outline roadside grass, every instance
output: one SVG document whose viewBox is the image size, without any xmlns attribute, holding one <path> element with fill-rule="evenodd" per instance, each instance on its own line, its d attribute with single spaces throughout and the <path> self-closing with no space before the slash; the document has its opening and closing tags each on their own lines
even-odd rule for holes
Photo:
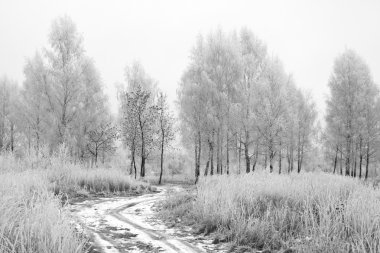
<svg viewBox="0 0 380 253">
<path fill-rule="evenodd" d="M 88 239 L 76 230 L 75 225 L 68 209 L 68 201 L 77 197 L 87 197 L 93 194 L 123 194 L 138 193 L 153 190 L 148 184 L 135 180 L 117 169 L 86 169 L 72 163 L 67 156 L 60 154 L 38 159 L 18 159 L 10 154 L 0 155 L 0 252 L 9 253 L 54 252 L 86 252 Z"/>
<path fill-rule="evenodd" d="M 293 249 L 299 252 L 380 252 L 380 191 L 370 186 L 365 185 L 356 179 L 321 173 L 306 173 L 286 175 L 271 174 L 264 172 L 257 172 L 247 175 L 215 176 L 201 179 L 194 194 L 190 192 L 183 192 L 168 197 L 165 203 L 161 204 L 161 214 L 168 218 L 181 217 L 189 223 L 201 224 L 199 231 L 209 234 L 213 230 L 224 236 L 235 245 L 246 246 L 259 250 L 266 249 L 274 250 Z"/>
<path fill-rule="evenodd" d="M 70 220 L 68 210 L 61 203 L 60 196 L 56 196 L 48 189 L 49 185 L 46 176 L 29 171 L 24 172 L 10 173 L 0 175 L 0 252 L 8 253 L 51 252 L 85 252 L 86 238 L 76 232 Z"/>
<path fill-rule="evenodd" d="M 195 180 L 193 176 L 188 175 L 184 173 L 185 174 L 170 175 L 166 175 L 164 174 L 162 178 L 161 184 L 165 185 L 166 184 L 172 184 L 189 185 L 193 185 Z M 151 185 L 158 185 L 159 175 L 159 173 L 154 173 L 156 174 L 147 175 L 144 180 L 150 184 Z"/>
</svg>

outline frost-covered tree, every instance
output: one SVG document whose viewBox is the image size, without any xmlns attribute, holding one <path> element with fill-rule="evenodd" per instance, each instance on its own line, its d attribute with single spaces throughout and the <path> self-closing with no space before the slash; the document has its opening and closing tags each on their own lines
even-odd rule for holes
<svg viewBox="0 0 380 253">
<path fill-rule="evenodd" d="M 359 159 L 359 175 L 361 178 L 361 169 L 364 155 L 366 159 L 366 177 L 368 173 L 370 161 L 373 154 L 374 143 L 378 137 L 378 119 L 376 113 L 376 103 L 380 94 L 374 83 L 369 69 L 365 62 L 353 50 L 347 50 L 335 60 L 334 68 L 329 81 L 330 92 L 330 96 L 327 102 L 327 111 L 326 120 L 327 124 L 326 131 L 326 135 L 331 146 L 335 147 L 334 164 L 334 171 L 336 167 L 339 151 L 344 159 L 345 175 L 349 175 L 356 176 L 357 162 Z"/>
<path fill-rule="evenodd" d="M 261 163 L 265 166 L 269 162 L 270 172 L 274 170 L 275 158 L 278 154 L 279 171 L 281 171 L 282 158 L 288 153 L 292 156 L 288 163 L 292 165 L 294 161 L 298 161 L 298 170 L 301 170 L 304 157 L 311 142 L 311 135 L 315 120 L 312 103 L 307 101 L 305 96 L 291 82 L 291 78 L 285 72 L 279 60 L 267 57 L 266 46 L 252 32 L 243 28 L 239 35 L 235 32 L 228 34 L 220 30 L 209 34 L 205 39 L 200 35 L 192 52 L 189 66 L 183 74 L 178 91 L 178 101 L 180 112 L 182 138 L 184 143 L 188 147 L 192 146 L 194 151 L 195 177 L 200 176 L 200 167 L 201 159 L 206 160 L 204 175 L 214 174 L 214 160 L 216 160 L 216 173 L 230 172 L 231 150 L 235 155 L 234 163 L 238 163 L 238 173 L 240 169 L 240 160 L 243 155 L 247 173 L 255 169 L 257 164 Z M 284 151 L 291 147 L 292 152 Z M 209 149 L 203 155 L 201 151 Z M 260 161 L 260 157 L 265 158 Z M 296 151 L 297 155 L 293 156 Z"/>
<path fill-rule="evenodd" d="M 121 92 L 122 112 L 122 129 L 123 139 L 126 145 L 129 147 L 131 156 L 131 166 L 130 171 L 131 173 L 134 167 L 136 178 L 136 161 L 135 157 L 137 154 L 140 158 L 140 177 L 145 177 L 145 169 L 147 160 L 154 149 L 156 144 L 157 126 L 157 117 L 156 92 L 157 94 L 156 82 L 150 77 L 145 72 L 141 65 L 136 62 L 131 67 L 127 67 L 126 72 L 126 79 L 127 85 L 125 90 Z"/>
<path fill-rule="evenodd" d="M 18 119 L 17 117 L 16 110 L 18 102 L 19 93 L 19 89 L 17 83 L 11 80 L 6 77 L 2 77 L 0 80 L 0 151 L 5 150 L 14 151 L 15 147 L 15 137 L 17 128 L 16 123 Z"/>
</svg>

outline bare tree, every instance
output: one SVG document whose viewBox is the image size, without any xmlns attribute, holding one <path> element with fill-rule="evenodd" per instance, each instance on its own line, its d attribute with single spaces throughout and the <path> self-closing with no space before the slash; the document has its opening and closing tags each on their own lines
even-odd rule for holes
<svg viewBox="0 0 380 253">
<path fill-rule="evenodd" d="M 129 140 L 134 139 L 137 135 L 140 141 L 129 144 L 132 149 L 131 151 L 132 153 L 137 152 L 141 158 L 140 173 L 140 177 L 145 177 L 145 169 L 146 161 L 149 155 L 154 148 L 155 140 L 155 123 L 157 115 L 157 107 L 153 104 L 150 103 L 151 93 L 148 91 L 143 90 L 141 86 L 137 86 L 135 91 L 131 91 L 125 93 L 127 105 L 125 108 L 128 110 L 127 115 L 128 115 L 123 125 L 124 129 L 124 133 L 127 134 L 125 140 Z M 139 148 L 135 145 L 138 144 Z"/>
<path fill-rule="evenodd" d="M 158 113 L 159 137 L 160 135 L 160 148 L 161 152 L 160 157 L 160 174 L 158 184 L 161 184 L 163 172 L 164 155 L 164 151 L 168 144 L 173 140 L 174 140 L 174 119 L 171 112 L 169 111 L 169 107 L 168 107 L 166 95 L 165 95 L 161 92 L 158 97 L 157 105 Z"/>
<path fill-rule="evenodd" d="M 87 150 L 93 158 L 96 166 L 98 161 L 98 157 L 103 154 L 103 160 L 106 153 L 113 153 L 115 149 L 114 143 L 118 136 L 117 128 L 113 124 L 109 122 L 110 123 L 102 123 L 97 127 L 93 130 L 89 131 L 88 136 Z"/>
</svg>

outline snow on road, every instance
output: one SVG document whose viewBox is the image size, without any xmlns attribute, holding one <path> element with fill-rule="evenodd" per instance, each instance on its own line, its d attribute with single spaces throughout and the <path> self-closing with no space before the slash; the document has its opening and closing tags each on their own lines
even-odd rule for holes
<svg viewBox="0 0 380 253">
<path fill-rule="evenodd" d="M 102 252 L 106 253 L 125 252 L 213 252 L 218 251 L 211 239 L 195 238 L 191 231 L 191 227 L 186 231 L 180 231 L 177 229 L 169 228 L 162 222 L 156 218 L 155 212 L 152 207 L 157 202 L 164 199 L 167 191 L 179 191 L 184 190 L 178 186 L 164 186 L 158 188 L 159 193 L 154 193 L 131 197 L 100 198 L 95 200 L 89 200 L 72 205 L 72 210 L 78 222 L 85 231 L 91 236 L 94 248 L 91 252 Z"/>
</svg>

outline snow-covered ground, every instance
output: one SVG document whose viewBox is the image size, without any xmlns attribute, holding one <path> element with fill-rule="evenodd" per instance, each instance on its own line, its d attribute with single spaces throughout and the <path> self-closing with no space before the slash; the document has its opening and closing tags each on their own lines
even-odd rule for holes
<svg viewBox="0 0 380 253">
<path fill-rule="evenodd" d="M 222 251 L 213 244 L 211 239 L 197 238 L 191 232 L 191 228 L 185 228 L 180 230 L 175 228 L 169 228 L 161 221 L 157 219 L 153 206 L 157 202 L 164 199 L 167 191 L 179 191 L 184 190 L 179 186 L 164 186 L 158 188 L 159 193 L 154 193 L 131 197 L 100 198 L 95 200 L 89 200 L 72 205 L 72 210 L 76 219 L 83 229 L 91 236 L 94 248 L 93 252 L 103 252 L 107 253 L 122 252 L 209 252 Z"/>
</svg>

